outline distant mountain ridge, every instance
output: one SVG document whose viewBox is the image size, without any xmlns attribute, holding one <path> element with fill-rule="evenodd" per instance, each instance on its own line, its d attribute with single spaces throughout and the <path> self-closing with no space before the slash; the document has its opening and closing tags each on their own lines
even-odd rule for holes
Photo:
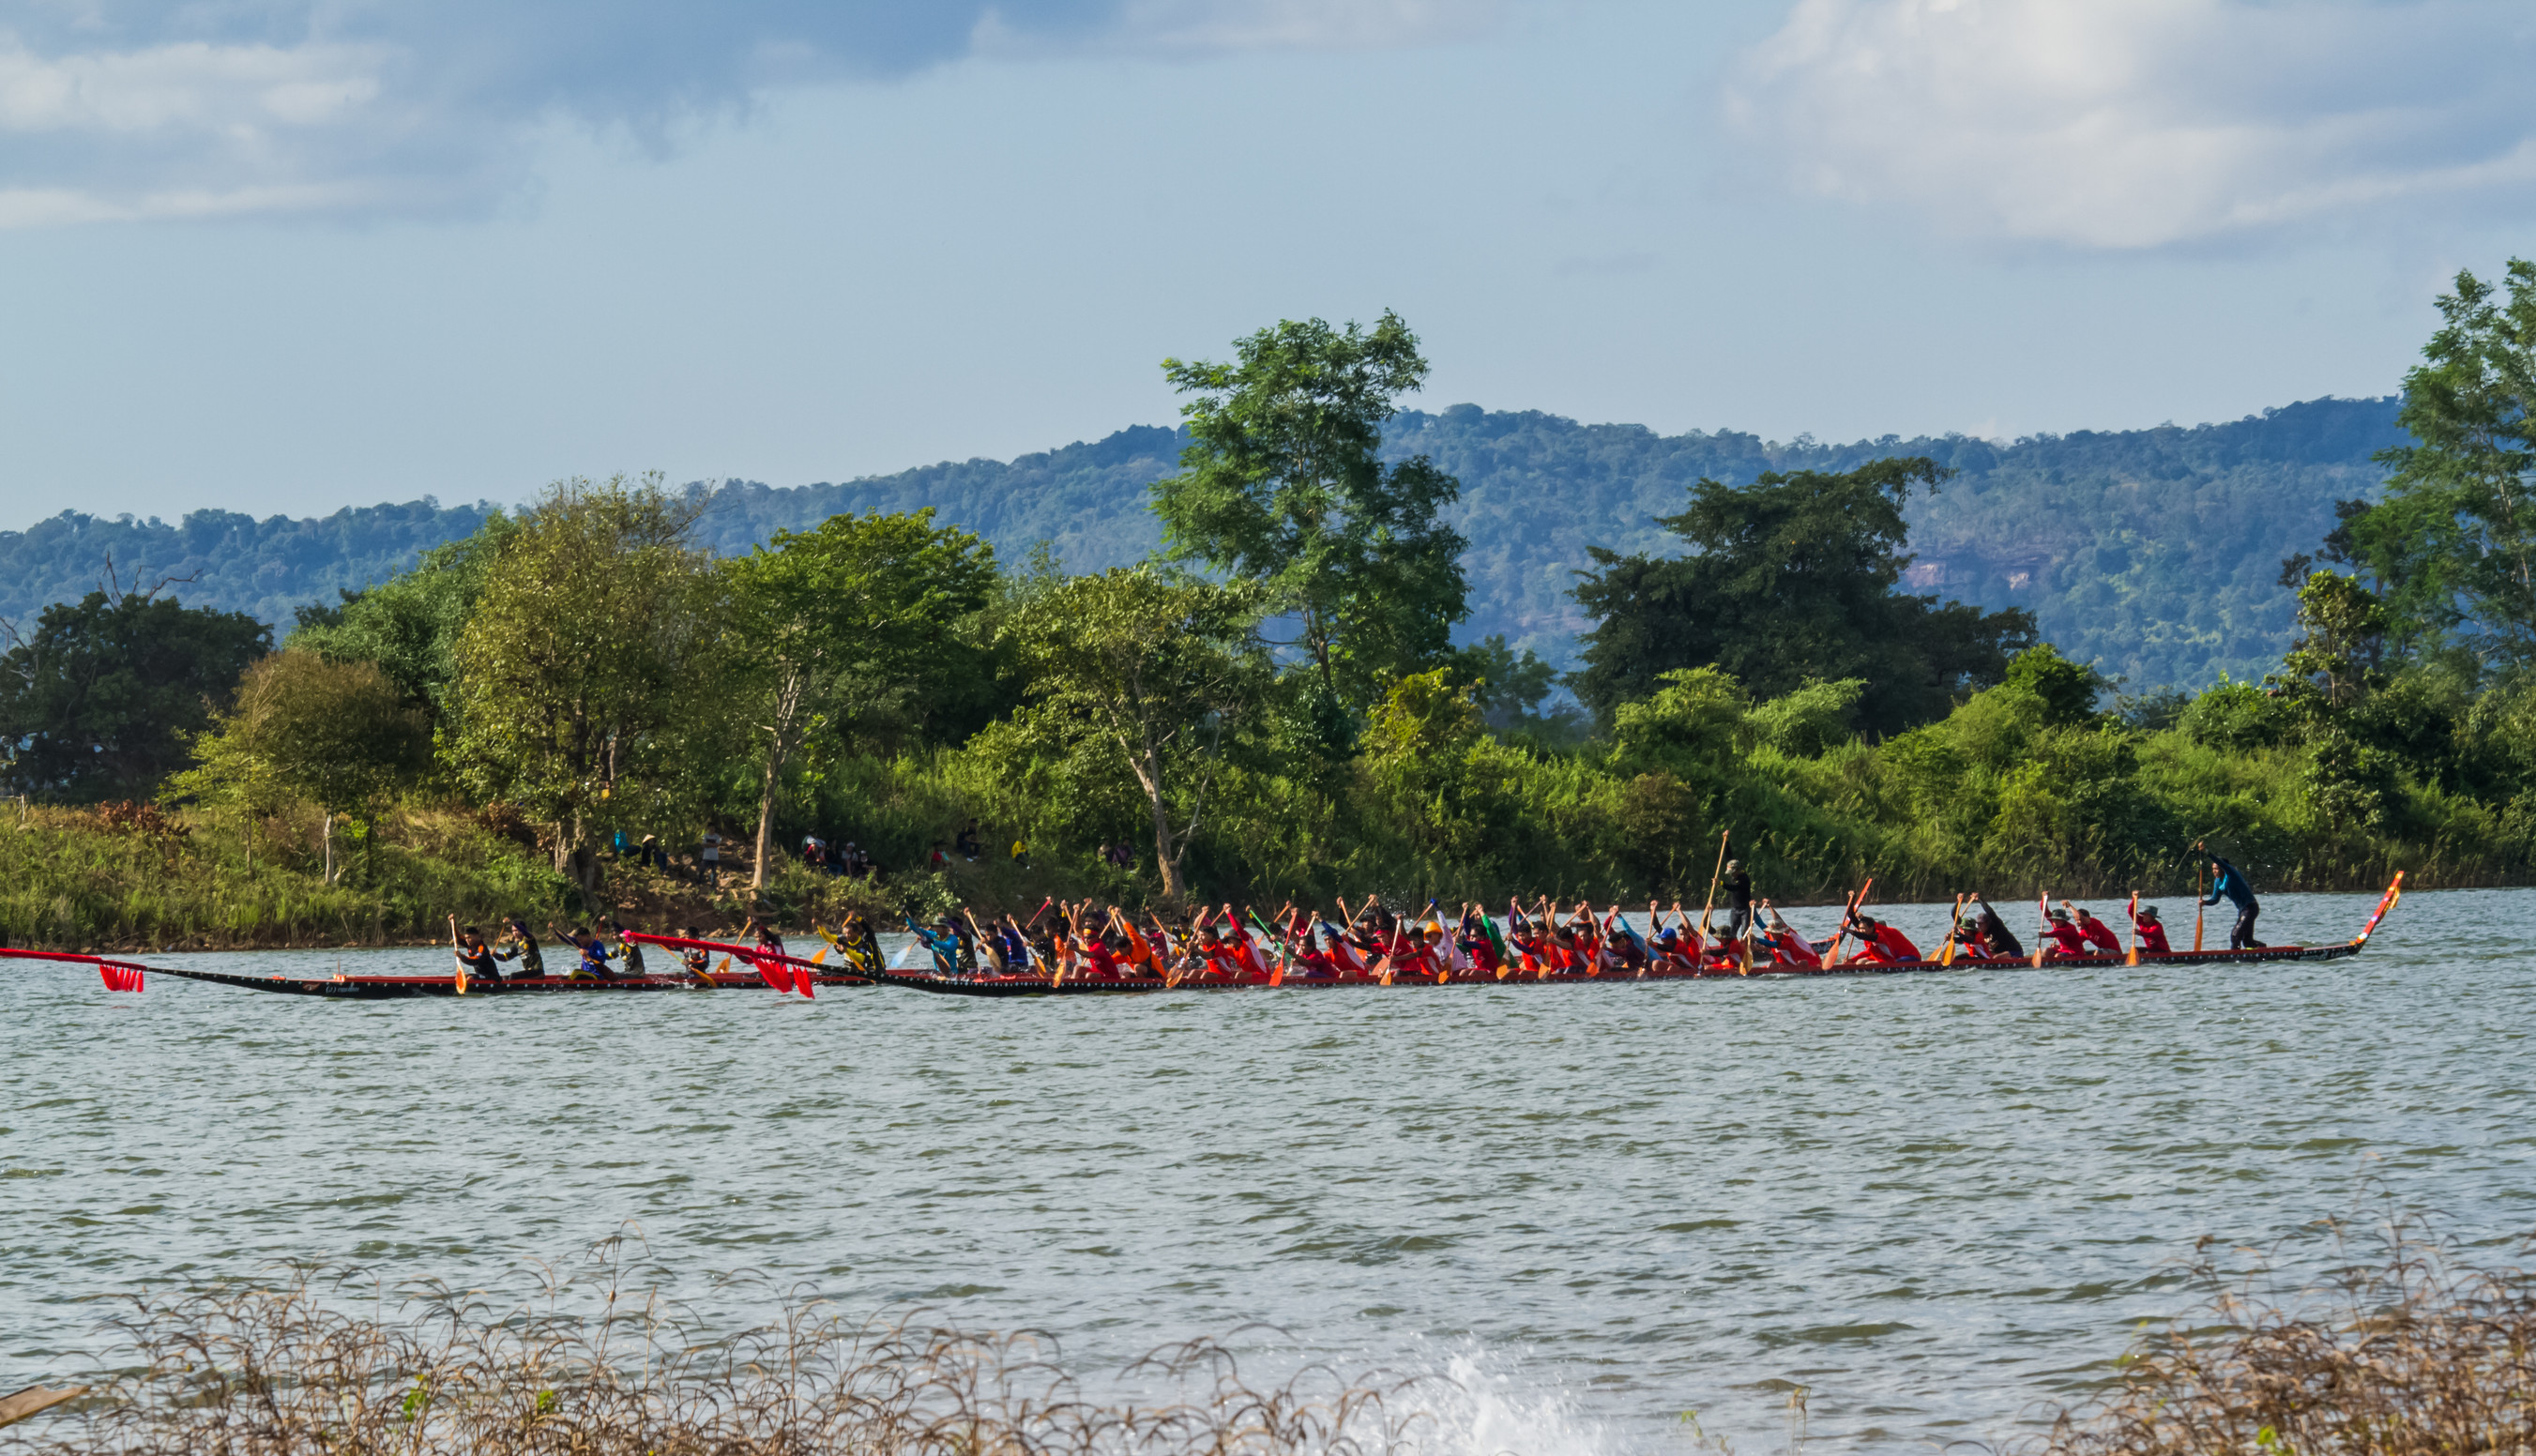
<svg viewBox="0 0 2536 1456">
<path fill-rule="evenodd" d="M 2381 475 L 2369 457 L 2403 440 L 2392 399 L 2306 401 L 2222 424 L 2032 436 L 2006 445 L 1958 435 L 1823 445 L 1806 437 L 1783 443 L 1730 430 L 1666 436 L 1637 425 L 1589 425 L 1539 411 L 1489 411 L 1470 405 L 1398 416 L 1383 447 L 1394 460 L 1425 453 L 1465 484 L 1452 518 L 1468 538 L 1472 612 L 1463 639 L 1499 632 L 1556 662 L 1571 662 L 1581 617 L 1564 595 L 1591 544 L 1665 554 L 1677 544 L 1653 521 L 1680 509 L 1687 486 L 1704 475 L 1739 483 L 1765 470 L 1843 470 L 1883 455 L 1929 455 L 1959 473 L 1937 495 L 1913 503 L 1914 589 L 2035 612 L 2048 638 L 2136 689 L 2260 676 L 2291 637 L 2292 600 L 2276 581 L 2280 557 L 2312 546 L 2331 525 L 2333 500 L 2373 494 Z M 442 507 L 429 499 L 297 520 L 196 511 L 176 525 L 64 513 L 22 533 L 0 533 L 0 616 L 20 618 L 94 589 L 109 553 L 124 580 L 195 575 L 180 598 L 286 622 L 291 608 L 406 570 L 422 549 L 476 530 L 492 505 Z M 702 536 L 727 554 L 842 512 L 934 507 L 940 519 L 980 532 L 1011 560 L 1044 539 L 1072 570 L 1095 570 L 1139 559 L 1160 539 L 1144 487 L 1176 469 L 1181 436 L 1171 428 L 1143 426 L 1005 462 L 971 459 L 844 482 L 779 487 L 735 479 L 712 486 Z"/>
</svg>

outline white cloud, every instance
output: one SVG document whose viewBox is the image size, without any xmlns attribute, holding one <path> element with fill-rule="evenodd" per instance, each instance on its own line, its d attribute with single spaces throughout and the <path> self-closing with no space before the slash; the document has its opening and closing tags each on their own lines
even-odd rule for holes
<svg viewBox="0 0 2536 1456">
<path fill-rule="evenodd" d="M 520 180 L 526 138 L 558 115 L 661 139 L 680 117 L 740 107 L 763 90 L 913 71 L 983 50 L 1056 54 L 1089 48 L 1187 54 L 1272 47 L 1327 48 L 1421 43 L 1484 26 L 1502 0 L 32 0 L 0 21 L 0 227 L 272 213 L 480 210 Z"/>
<path fill-rule="evenodd" d="M 2370 218 L 2394 208 L 2473 206 L 2536 210 L 2536 7 L 2507 0 L 1801 0 L 1779 32 L 1744 56 L 1726 97 L 1730 118 L 1807 193 L 1922 209 L 1960 232 L 2103 248 L 2141 248 Z"/>
</svg>

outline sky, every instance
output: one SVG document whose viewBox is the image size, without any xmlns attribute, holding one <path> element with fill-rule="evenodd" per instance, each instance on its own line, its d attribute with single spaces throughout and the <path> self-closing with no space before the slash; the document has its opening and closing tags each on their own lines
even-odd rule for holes
<svg viewBox="0 0 2536 1456">
<path fill-rule="evenodd" d="M 1992 436 L 2227 419 L 2299 399 L 2394 393 L 2451 278 L 2536 249 L 2536 9 L 2513 0 L 0 0 L 0 530 L 68 511 L 167 517 L 206 507 L 296 515 L 415 496 L 519 501 L 555 478 L 624 472 L 792 484 L 1052 447 L 1176 416 L 1162 359 L 1228 356 L 1234 339 L 1282 318 L 1407 318 L 1434 366 L 1418 408 L 1540 409 L 1581 419 L 1837 439 L 1959 431 Z"/>
</svg>

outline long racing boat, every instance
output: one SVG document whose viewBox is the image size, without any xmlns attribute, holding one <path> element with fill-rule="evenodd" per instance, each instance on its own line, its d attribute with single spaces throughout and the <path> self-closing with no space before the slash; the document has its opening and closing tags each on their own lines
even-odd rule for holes
<svg viewBox="0 0 2536 1456">
<path fill-rule="evenodd" d="M 1198 974 L 1168 978 L 918 973 L 876 970 L 865 975 L 873 982 L 931 993 L 977 997 L 1138 994 L 1277 989 L 1288 990 L 1498 983 L 1510 986 L 1638 983 L 1642 981 L 1948 974 L 1980 970 L 2157 966 L 2226 966 L 2275 962 L 2339 960 L 2357 956 L 2400 898 L 2403 876 L 2399 871 L 2359 932 L 2347 942 L 2222 950 L 2072 956 L 2054 951 L 2021 958 L 1937 957 L 1903 961 L 1859 959 L 1819 966 L 1766 961 L 1747 966 L 1652 966 L 1640 970 L 1597 969 L 1585 971 L 1453 970 L 1408 975 L 1289 975 L 1282 967 L 1240 976 Z"/>
<path fill-rule="evenodd" d="M 360 1000 L 763 988 L 811 998 L 818 986 L 889 985 L 929 993 L 975 997 L 1086 996 L 1248 990 L 1305 990 L 1479 984 L 1520 986 L 1639 983 L 1645 981 L 1845 976 L 1922 975 L 2021 968 L 2078 969 L 2134 966 L 2230 966 L 2277 962 L 2339 960 L 2357 956 L 2400 898 L 2404 876 L 2398 873 L 2358 934 L 2344 942 L 2225 950 L 2069 955 L 2054 952 L 2009 959 L 1951 956 L 1897 961 L 1858 959 L 1818 966 L 1767 961 L 1749 965 L 1653 965 L 1637 970 L 1538 971 L 1458 969 L 1415 974 L 1289 975 L 1283 966 L 1246 975 L 1191 974 L 1168 978 L 973 974 L 900 971 L 864 964 L 842 970 L 825 964 L 826 949 L 806 959 L 761 946 L 626 931 L 624 939 L 673 952 L 698 951 L 721 960 L 709 971 L 670 974 L 493 978 L 464 975 L 334 975 L 324 978 L 238 975 L 72 953 L 0 948 L 0 957 L 93 966 L 110 991 L 139 992 L 150 974 L 271 993 Z"/>
</svg>

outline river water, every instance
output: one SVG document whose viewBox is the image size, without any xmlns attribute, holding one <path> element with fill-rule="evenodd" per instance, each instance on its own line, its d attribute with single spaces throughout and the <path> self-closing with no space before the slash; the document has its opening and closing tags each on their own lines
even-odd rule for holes
<svg viewBox="0 0 2536 1456">
<path fill-rule="evenodd" d="M 1806 1386 L 1810 1444 L 1859 1451 L 2015 1435 L 2039 1403 L 2081 1396 L 2145 1320 L 2188 1306 L 2172 1267 L 2200 1234 L 2320 1259 L 2310 1225 L 2378 1198 L 2440 1212 L 2458 1234 L 2491 1238 L 2536 1226 L 2530 1097 L 2536 890 L 2412 895 L 2357 961 L 2190 970 L 1982 971 L 1942 976 L 985 1002 L 877 989 L 829 990 L 812 1005 L 761 992 L 329 1004 L 156 978 L 143 995 L 107 994 L 89 971 L 9 965 L 0 1099 L 0 1390 L 64 1372 L 98 1337 L 86 1296 L 253 1272 L 282 1257 L 357 1259 L 392 1277 L 485 1281 L 532 1260 L 564 1261 L 631 1222 L 678 1292 L 726 1321 L 759 1314 L 711 1277 L 751 1268 L 866 1310 L 924 1304 L 971 1326 L 1046 1328 L 1087 1371 L 1168 1342 L 1236 1330 L 1263 1362 L 1316 1359 L 1459 1380 L 1446 1448 L 1559 1456 L 1687 1449 L 1686 1412 L 1747 1452 L 1784 1441 L 1788 1388 Z M 2347 938 L 2375 897 L 2276 896 L 2265 905 L 2271 939 Z M 158 958 L 160 964 L 323 975 L 331 952 Z M 345 970 L 442 969 L 432 951 L 345 952 Z M 1941 908 L 1896 909 L 1904 929 L 1934 941 Z"/>
</svg>

